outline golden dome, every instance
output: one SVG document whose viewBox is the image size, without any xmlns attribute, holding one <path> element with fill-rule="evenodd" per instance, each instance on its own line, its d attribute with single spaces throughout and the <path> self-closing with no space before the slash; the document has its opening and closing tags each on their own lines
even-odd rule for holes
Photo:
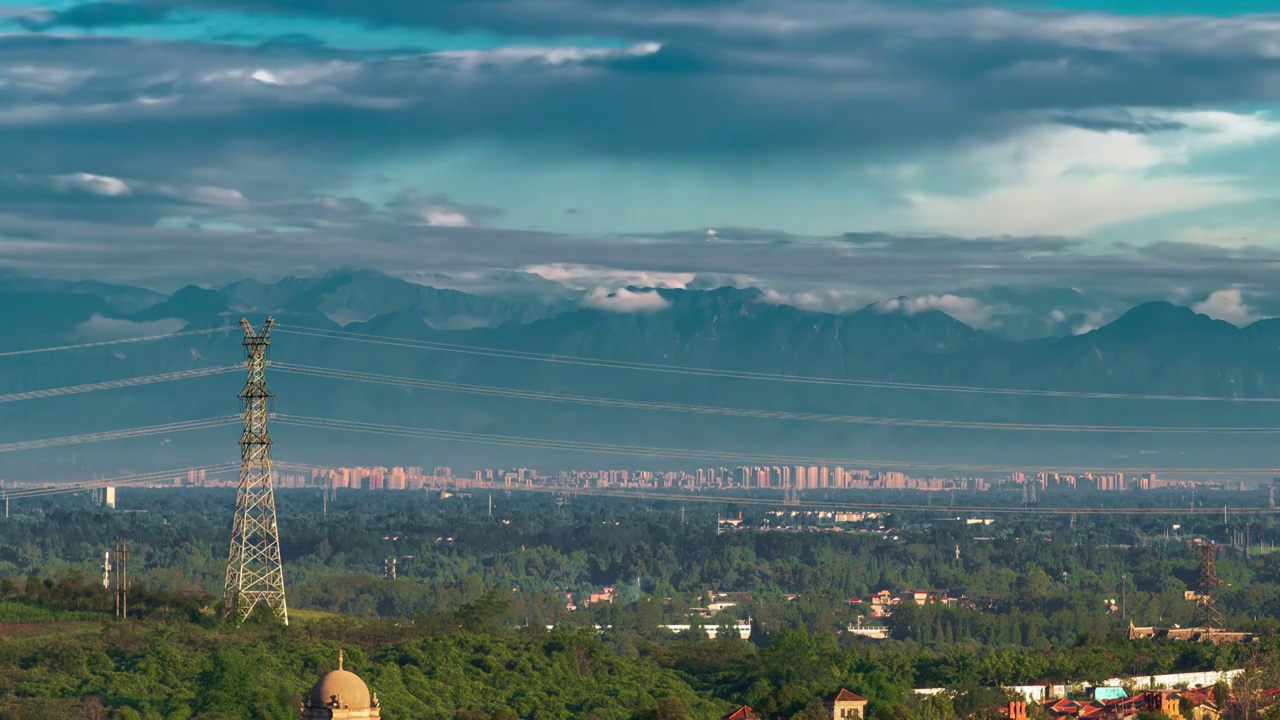
<svg viewBox="0 0 1280 720">
<path fill-rule="evenodd" d="M 316 683 L 311 692 L 311 708 L 329 707 L 336 698 L 338 708 L 354 710 L 366 710 L 372 707 L 370 694 L 367 685 L 354 673 L 342 669 L 342 655 L 340 651 L 339 660 L 339 668 L 326 674 Z"/>
</svg>

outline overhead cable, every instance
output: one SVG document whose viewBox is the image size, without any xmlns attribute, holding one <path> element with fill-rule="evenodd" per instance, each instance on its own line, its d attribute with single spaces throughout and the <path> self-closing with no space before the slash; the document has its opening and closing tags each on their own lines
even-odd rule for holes
<svg viewBox="0 0 1280 720">
<path fill-rule="evenodd" d="M 22 441 L 0 444 L 0 453 L 104 441 L 127 439 L 226 426 L 240 422 L 239 416 L 222 417 L 188 421 L 183 421 L 118 430 Z"/>
<path fill-rule="evenodd" d="M 991 465 L 956 463 L 932 463 L 895 459 L 835 458 L 705 450 L 661 448 L 478 433 L 401 426 L 281 414 L 272 419 L 279 424 L 391 436 L 529 448 L 654 457 L 707 460 L 768 465 L 829 465 L 856 467 L 889 467 L 906 469 L 963 471 L 981 473 L 1025 471 L 1030 465 Z M 1272 473 L 1276 468 L 1159 468 L 1112 467 L 1094 469 L 1095 472 L 1115 472 L 1138 473 L 1155 471 L 1191 475 L 1236 475 Z"/>
<path fill-rule="evenodd" d="M 218 367 L 202 368 L 84 384 L 6 394 L 0 395 L 0 403 L 20 401 L 92 392 L 167 382 L 172 381 L 205 377 L 243 370 L 242 366 L 220 366 Z"/>
<path fill-rule="evenodd" d="M 1280 403 L 1280 397 L 1203 396 L 1160 394 L 1095 392 L 901 382 L 744 371 L 594 358 L 582 356 L 541 353 L 359 333 L 285 325 L 277 325 L 277 332 L 333 340 L 345 340 L 386 346 L 565 365 L 641 371 L 691 376 L 778 382 L 813 385 L 997 395 L 1165 401 Z"/>
<path fill-rule="evenodd" d="M 0 358 L 65 351 L 143 342 L 149 342 L 175 338 L 204 335 L 222 332 L 227 332 L 237 328 L 227 327 L 185 331 L 163 334 L 96 341 L 58 346 L 26 349 L 0 352 Z"/>
<path fill-rule="evenodd" d="M 612 398 L 437 381 L 350 371 L 280 362 L 272 363 L 273 371 L 310 376 L 451 392 L 483 395 L 507 398 L 642 410 L 779 420 L 790 420 L 846 424 L 994 430 L 1123 433 L 1247 434 L 1280 434 L 1280 427 L 1151 426 L 1024 423 L 860 416 L 736 407 L 693 405 L 664 402 Z"/>
</svg>

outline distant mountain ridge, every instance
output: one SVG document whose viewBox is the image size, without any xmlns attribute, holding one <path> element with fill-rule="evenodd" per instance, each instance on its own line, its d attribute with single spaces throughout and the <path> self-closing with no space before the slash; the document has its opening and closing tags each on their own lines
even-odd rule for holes
<svg viewBox="0 0 1280 720">
<path fill-rule="evenodd" d="M 823 313 L 767 302 L 757 289 L 630 289 L 662 297 L 664 310 L 631 312 L 432 289 L 366 271 L 342 271 L 319 278 L 286 278 L 276 283 L 240 281 L 218 289 L 187 287 L 138 309 L 137 294 L 115 287 L 109 297 L 27 281 L 11 292 L 0 278 L 0 306 L 18 330 L 0 338 L 1 352 L 168 331 L 235 326 L 243 313 L 257 325 L 269 313 L 281 322 L 271 349 L 276 362 L 489 387 L 732 408 L 963 422 L 1153 426 L 1167 425 L 1280 427 L 1280 403 L 1082 398 L 1071 393 L 1280 398 L 1280 320 L 1262 320 L 1241 328 L 1166 302 L 1142 303 L 1092 332 L 1018 340 L 966 324 L 937 309 L 887 311 L 881 302 L 848 313 Z M 674 410 L 658 412 L 319 378 L 276 370 L 269 375 L 281 414 L 579 442 L 845 460 L 979 465 L 1130 466 L 1170 469 L 1216 465 L 1264 467 L 1276 464 L 1272 435 L 1212 435 L 937 428 L 716 416 Z M 221 376 L 6 403 L 0 409 L 9 442 L 232 414 L 243 377 Z M 283 425 L 274 430 L 278 457 L 298 462 L 475 466 L 525 464 L 652 466 L 672 463 L 659 457 L 565 453 L 504 444 L 422 441 L 375 433 L 352 435 Z M 235 363 L 241 359 L 238 329 L 225 333 L 3 358 L 2 393 L 11 393 Z M 64 463 L 68 473 L 180 467 L 235 457 L 236 430 L 227 429 L 4 454 L 0 476 L 37 473 Z M 678 367 L 945 386 L 934 390 L 850 387 L 829 383 L 719 377 L 678 371 Z M 531 354 L 677 366 L 667 370 L 629 370 L 509 356 L 513 353 L 414 348 L 414 340 Z M 291 328 L 317 328 L 371 336 L 376 342 L 292 333 Z M 981 387 L 1062 391 L 1060 398 L 982 391 Z"/>
</svg>

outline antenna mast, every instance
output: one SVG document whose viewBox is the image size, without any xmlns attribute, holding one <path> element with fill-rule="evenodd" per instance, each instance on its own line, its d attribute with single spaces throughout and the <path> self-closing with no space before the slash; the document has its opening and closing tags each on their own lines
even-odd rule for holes
<svg viewBox="0 0 1280 720">
<path fill-rule="evenodd" d="M 237 622 L 245 621 L 259 602 L 264 603 L 287 626 L 288 620 L 276 514 L 268 421 L 274 396 L 266 382 L 267 353 L 270 343 L 269 335 L 275 319 L 269 317 L 257 333 L 246 319 L 241 319 L 248 382 L 240 394 L 244 429 L 241 441 L 241 467 L 224 594 L 225 612 Z"/>
</svg>

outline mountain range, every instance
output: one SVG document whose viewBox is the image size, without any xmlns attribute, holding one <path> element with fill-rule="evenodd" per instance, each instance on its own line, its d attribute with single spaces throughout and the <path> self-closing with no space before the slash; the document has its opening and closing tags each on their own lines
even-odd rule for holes
<svg viewBox="0 0 1280 720">
<path fill-rule="evenodd" d="M 775 302 L 761 290 L 734 288 L 702 290 L 619 288 L 588 303 L 573 297 L 480 295 L 419 285 L 371 271 L 336 271 L 322 277 L 240 281 L 218 288 L 184 287 L 168 295 L 125 285 L 0 276 L 0 307 L 11 331 L 0 339 L 0 392 L 8 394 L 238 363 L 242 356 L 238 329 L 142 342 L 95 344 L 114 339 L 236 326 L 243 315 L 258 325 L 270 313 L 279 324 L 272 337 L 273 362 L 479 387 L 435 389 L 270 371 L 278 414 L 515 437 L 728 454 L 705 460 L 533 447 L 527 442 L 464 443 L 276 424 L 274 456 L 291 462 L 378 465 L 645 467 L 732 466 L 738 453 L 933 474 L 912 464 L 1023 466 L 1071 469 L 1144 468 L 1172 474 L 1189 467 L 1268 467 L 1276 464 L 1271 434 L 1202 434 L 1097 430 L 1097 426 L 1280 427 L 1280 398 L 1280 318 L 1239 327 L 1166 302 L 1142 303 L 1092 331 L 1079 326 L 1097 307 L 1072 290 L 993 288 L 969 294 L 994 309 L 985 316 L 1002 330 L 975 328 L 928 304 L 892 298 L 846 313 L 817 312 Z M 230 374 L 0 403 L 5 443 L 236 414 L 243 376 Z M 226 428 L 3 453 L 0 477 L 64 479 L 238 460 L 238 429 Z M 1087 431 L 872 424 L 849 421 L 849 416 L 939 422 L 1090 425 Z M 744 411 L 826 414 L 827 420 L 744 416 Z M 529 398 L 528 392 L 572 394 L 606 401 L 568 402 Z M 1014 331 L 1014 319 L 1039 316 L 1041 325 Z M 1138 398 L 1134 395 L 1215 397 L 1214 401 Z M 734 414 L 693 412 L 687 406 L 738 409 Z M 826 377 L 837 381 L 803 382 L 765 375 Z M 973 476 L 978 470 L 955 467 L 936 474 Z M 839 379 L 897 384 L 893 387 L 848 385 Z M 638 402 L 684 405 L 660 410 L 634 407 Z M 981 389 L 1056 391 L 1057 395 L 985 391 Z M 81 344 L 86 346 L 33 354 L 29 350 Z M 908 389 L 900 384 L 948 386 Z"/>
</svg>

